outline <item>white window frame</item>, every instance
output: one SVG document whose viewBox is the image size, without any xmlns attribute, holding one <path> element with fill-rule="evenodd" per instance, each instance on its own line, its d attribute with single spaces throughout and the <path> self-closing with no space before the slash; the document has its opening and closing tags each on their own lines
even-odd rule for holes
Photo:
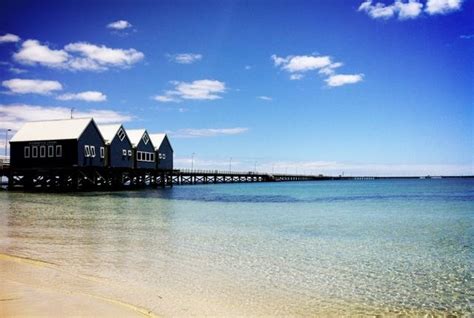
<svg viewBox="0 0 474 318">
<path fill-rule="evenodd" d="M 54 157 L 54 146 L 52 145 L 48 145 L 47 150 L 47 154 L 48 158 L 50 158 Z"/>
<path fill-rule="evenodd" d="M 103 158 L 101 159 L 105 158 L 105 148 L 104 147 L 100 147 L 100 158 Z"/>
<path fill-rule="evenodd" d="M 166 159 L 166 155 L 164 152 L 162 155 L 162 159 L 165 160 Z"/>
<path fill-rule="evenodd" d="M 55 156 L 58 157 L 62 157 L 62 145 L 56 145 L 55 150 Z"/>
<path fill-rule="evenodd" d="M 128 150 L 128 156 L 131 157 L 132 155 L 132 150 Z"/>
<path fill-rule="evenodd" d="M 46 147 L 45 145 L 41 145 L 39 148 L 39 154 L 40 158 L 45 158 L 46 156 Z"/>
<path fill-rule="evenodd" d="M 122 149 L 122 156 L 127 156 L 127 150 L 126 149 Z"/>
<path fill-rule="evenodd" d="M 142 161 L 142 152 L 141 151 L 137 151 L 137 155 L 136 158 L 137 156 L 137 161 Z"/>
<path fill-rule="evenodd" d="M 24 158 L 30 158 L 31 153 L 31 149 L 30 146 L 25 146 L 24 149 Z"/>
<path fill-rule="evenodd" d="M 85 145 L 84 148 L 84 156 L 86 157 L 90 157 L 91 155 L 90 149 L 89 145 Z"/>
<path fill-rule="evenodd" d="M 91 156 L 93 158 L 97 157 L 96 156 L 95 146 L 93 145 L 90 146 Z"/>
<path fill-rule="evenodd" d="M 37 158 L 38 156 L 38 146 L 32 146 L 32 158 Z"/>
<path fill-rule="evenodd" d="M 145 145 L 148 144 L 149 140 L 150 140 L 148 135 L 149 134 L 145 133 L 144 134 L 142 137 L 142 139 Z"/>
<path fill-rule="evenodd" d="M 119 136 L 120 141 L 123 141 L 126 135 L 124 129 L 122 128 L 121 127 L 117 133 L 118 138 Z"/>
<path fill-rule="evenodd" d="M 151 162 L 155 162 L 155 153 L 151 153 L 151 157 L 150 155 L 151 159 Z"/>
</svg>

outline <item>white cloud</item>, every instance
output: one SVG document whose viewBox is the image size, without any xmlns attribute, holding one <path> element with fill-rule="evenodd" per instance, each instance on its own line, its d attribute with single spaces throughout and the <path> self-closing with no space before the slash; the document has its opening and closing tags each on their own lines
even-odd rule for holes
<svg viewBox="0 0 474 318">
<path fill-rule="evenodd" d="M 180 100 L 172 96 L 172 92 L 170 92 L 170 95 L 157 95 L 152 97 L 155 101 L 167 103 L 165 102 L 179 102 Z"/>
<path fill-rule="evenodd" d="M 80 54 L 83 58 L 77 58 L 72 60 L 70 65 L 75 69 L 81 70 L 82 69 L 89 69 L 94 70 L 104 68 L 111 66 L 122 67 L 127 67 L 143 59 L 144 58 L 144 54 L 134 49 L 115 49 L 109 48 L 103 45 L 99 46 L 85 42 L 78 42 L 76 43 L 72 43 L 65 46 L 66 51 Z"/>
<path fill-rule="evenodd" d="M 168 55 L 171 61 L 175 62 L 179 64 L 191 64 L 198 61 L 202 59 L 202 55 L 201 54 L 189 53 L 179 53 L 181 54 L 169 55 Z"/>
<path fill-rule="evenodd" d="M 266 96 L 259 96 L 256 98 L 266 101 L 272 101 L 273 99 L 272 97 Z"/>
<path fill-rule="evenodd" d="M 474 34 L 467 34 L 465 35 L 460 35 L 459 38 L 462 39 L 470 39 L 474 38 Z"/>
<path fill-rule="evenodd" d="M 372 4 L 372 0 L 367 0 L 361 4 L 358 9 L 358 11 L 364 11 L 371 17 L 375 19 L 387 19 L 392 17 L 395 15 L 396 7 L 393 5 L 388 5 L 388 6 L 382 3 L 377 3 L 374 5 Z"/>
<path fill-rule="evenodd" d="M 328 85 L 328 86 L 335 87 L 342 86 L 348 84 L 353 84 L 359 82 L 363 80 L 363 74 L 335 74 L 337 75 L 332 75 L 330 76 L 325 80 Z"/>
<path fill-rule="evenodd" d="M 20 104 L 14 104 L 4 105 L 0 104 L 0 129 L 8 129 L 16 130 L 20 128 L 25 122 L 30 121 L 70 118 L 70 108 L 66 107 L 56 107 Z M 92 109 L 85 111 L 75 111 L 73 116 L 77 118 L 84 117 L 93 117 L 96 122 L 107 124 L 128 122 L 134 118 L 132 116 L 110 110 L 97 110 Z"/>
<path fill-rule="evenodd" d="M 290 76 L 290 80 L 299 80 L 303 78 L 305 76 L 302 74 L 291 74 Z"/>
<path fill-rule="evenodd" d="M 307 56 L 309 55 L 280 57 L 275 54 L 271 56 L 275 66 L 290 73 L 290 80 L 301 80 L 304 76 L 303 72 L 316 71 L 321 75 L 326 77 L 325 81 L 329 86 L 334 87 L 358 82 L 362 80 L 363 74 L 353 75 L 344 74 L 338 75 L 335 70 L 344 64 L 340 62 L 333 62 L 329 56 Z"/>
<path fill-rule="evenodd" d="M 439 14 L 446 14 L 451 12 L 456 11 L 461 9 L 462 0 L 428 0 L 426 4 L 426 8 L 425 10 L 428 14 L 432 15 Z"/>
<path fill-rule="evenodd" d="M 217 128 L 195 129 L 182 129 L 175 131 L 168 131 L 167 133 L 172 136 L 176 138 L 190 138 L 207 137 L 211 137 L 231 135 L 235 135 L 242 134 L 248 131 L 250 128 L 239 127 L 234 128 Z"/>
<path fill-rule="evenodd" d="M 322 68 L 327 66 L 331 64 L 331 60 L 329 56 L 288 56 L 285 58 L 272 55 L 271 57 L 274 62 L 274 66 L 278 66 L 287 71 L 291 73 L 301 73 Z"/>
<path fill-rule="evenodd" d="M 8 33 L 7 34 L 0 36 L 0 43 L 12 43 L 20 41 L 20 37 L 16 35 Z"/>
<path fill-rule="evenodd" d="M 398 11 L 398 15 L 400 20 L 408 19 L 412 19 L 418 17 L 421 13 L 422 12 L 423 4 L 418 2 L 418 0 L 410 0 L 407 2 L 397 1 L 396 0 L 395 5 Z"/>
<path fill-rule="evenodd" d="M 69 58 L 68 53 L 63 50 L 54 50 L 50 49 L 47 45 L 42 45 L 39 41 L 35 40 L 26 40 L 22 45 L 21 49 L 13 55 L 14 60 L 20 63 L 30 65 L 40 64 L 45 66 L 52 67 L 62 67 Z"/>
<path fill-rule="evenodd" d="M 328 67 L 321 68 L 318 72 L 321 74 L 328 75 L 326 76 L 332 75 L 335 73 L 335 69 L 340 67 L 344 64 L 343 63 L 337 62 L 338 63 L 333 63 L 327 66 Z"/>
<path fill-rule="evenodd" d="M 170 82 L 175 86 L 174 90 L 170 90 L 166 91 L 163 95 L 158 95 L 153 97 L 156 101 L 163 102 L 178 102 L 184 99 L 187 100 L 213 100 L 222 98 L 220 94 L 224 93 L 226 89 L 225 83 L 215 80 L 211 80 L 206 79 L 202 80 L 198 80 L 191 82 L 180 82 L 176 81 Z"/>
<path fill-rule="evenodd" d="M 107 28 L 117 30 L 123 30 L 129 28 L 133 27 L 132 26 L 128 21 L 124 20 L 119 20 L 108 24 L 107 27 Z"/>
<path fill-rule="evenodd" d="M 378 19 L 387 19 L 398 16 L 399 20 L 413 19 L 419 17 L 423 11 L 424 4 L 417 0 L 397 0 L 388 5 L 380 2 L 373 4 L 373 0 L 366 0 L 359 6 L 358 11 L 365 11 L 371 18 Z M 430 15 L 439 14 L 445 14 L 462 9 L 461 8 L 462 0 L 427 0 L 424 11 Z"/>
<path fill-rule="evenodd" d="M 100 46 L 84 42 L 78 42 L 69 44 L 60 50 L 53 50 L 36 40 L 27 40 L 22 45 L 19 51 L 13 55 L 14 60 L 20 63 L 28 65 L 40 65 L 48 67 L 59 68 L 71 70 L 90 70 L 97 71 L 106 70 L 110 67 L 128 67 L 140 61 L 144 58 L 144 54 L 134 49 L 117 49 L 109 48 L 103 45 Z"/>
<path fill-rule="evenodd" d="M 246 70 L 249 70 L 253 68 L 251 67 L 253 66 L 247 65 L 243 68 Z"/>
<path fill-rule="evenodd" d="M 35 94 L 47 95 L 55 91 L 62 90 L 62 86 L 59 82 L 55 81 L 43 80 L 21 79 L 16 78 L 14 79 L 6 80 L 2 82 L 2 86 L 3 86 L 9 89 L 9 93 L 22 94 L 32 93 Z"/>
<path fill-rule="evenodd" d="M 70 93 L 64 94 L 57 97 L 58 100 L 65 100 L 63 101 L 72 100 L 77 100 L 89 102 L 102 102 L 107 100 L 107 96 L 101 92 L 97 91 L 84 91 L 86 92 L 74 93 L 76 94 Z"/>
</svg>

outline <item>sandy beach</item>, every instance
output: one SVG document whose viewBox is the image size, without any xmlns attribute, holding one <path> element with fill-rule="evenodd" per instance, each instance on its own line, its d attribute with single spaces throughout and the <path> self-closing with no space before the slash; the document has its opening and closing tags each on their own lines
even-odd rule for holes
<svg viewBox="0 0 474 318">
<path fill-rule="evenodd" d="M 0 287 L 0 317 L 85 317 L 157 317 L 150 311 L 113 298 L 88 292 L 98 284 L 104 283 L 92 277 L 80 276 L 63 270 L 59 265 L 41 261 L 5 254 L 0 254 L 0 279 L 2 283 Z M 71 281 L 76 288 L 70 288 Z"/>
</svg>

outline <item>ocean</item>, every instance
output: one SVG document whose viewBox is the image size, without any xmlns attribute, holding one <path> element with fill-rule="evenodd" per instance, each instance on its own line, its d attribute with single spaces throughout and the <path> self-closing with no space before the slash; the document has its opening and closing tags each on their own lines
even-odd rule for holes
<svg viewBox="0 0 474 318">
<path fill-rule="evenodd" d="M 410 315 L 473 315 L 474 179 L 427 179 L 423 180 L 370 180 L 264 183 L 176 186 L 172 188 L 116 192 L 68 193 L 59 194 L 45 193 L 0 192 L 0 253 L 44 261 L 54 265 L 61 277 L 50 273 L 41 282 L 50 288 L 91 293 L 136 305 L 163 316 L 271 316 Z"/>
</svg>

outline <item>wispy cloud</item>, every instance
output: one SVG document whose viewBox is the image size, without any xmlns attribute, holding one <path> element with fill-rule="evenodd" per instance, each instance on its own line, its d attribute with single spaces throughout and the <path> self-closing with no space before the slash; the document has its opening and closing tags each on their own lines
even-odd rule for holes
<svg viewBox="0 0 474 318">
<path fill-rule="evenodd" d="M 60 82 L 47 80 L 24 79 L 14 78 L 16 79 L 4 80 L 1 85 L 9 89 L 8 93 L 21 94 L 36 94 L 47 95 L 59 90 L 62 90 L 62 86 Z"/>
<path fill-rule="evenodd" d="M 10 67 L 9 70 L 11 72 L 15 74 L 21 74 L 29 72 L 26 70 L 14 67 Z"/>
<path fill-rule="evenodd" d="M 460 35 L 459 38 L 462 39 L 472 39 L 474 38 L 474 34 L 469 34 L 467 35 Z"/>
<path fill-rule="evenodd" d="M 193 129 L 189 128 L 185 129 L 181 129 L 176 131 L 167 131 L 168 134 L 176 138 L 190 138 L 209 137 L 224 136 L 233 135 L 237 135 L 245 133 L 249 130 L 249 128 L 239 127 L 233 128 L 215 128 Z"/>
<path fill-rule="evenodd" d="M 280 69 L 290 73 L 290 80 L 300 80 L 304 78 L 304 74 L 311 71 L 317 71 L 317 73 L 326 77 L 325 81 L 330 87 L 334 87 L 349 84 L 353 84 L 361 81 L 363 77 L 363 74 L 345 74 L 337 75 L 335 70 L 344 64 L 340 62 L 334 62 L 330 56 L 321 56 L 305 55 L 281 57 L 274 54 L 271 57 L 275 67 L 279 67 Z"/>
<path fill-rule="evenodd" d="M 266 101 L 272 101 L 273 99 L 272 97 L 266 96 L 257 96 L 258 99 Z"/>
<path fill-rule="evenodd" d="M 97 91 L 84 91 L 86 92 L 74 93 L 69 93 L 58 96 L 57 97 L 56 99 L 66 101 L 70 100 L 74 100 L 90 102 L 102 102 L 107 100 L 107 96 L 101 92 Z"/>
<path fill-rule="evenodd" d="M 0 36 L 0 44 L 3 43 L 14 43 L 20 41 L 20 37 L 14 34 L 8 33 L 7 34 Z"/>
<path fill-rule="evenodd" d="M 134 49 L 116 49 L 107 47 L 103 45 L 96 45 L 85 42 L 79 42 L 68 44 L 62 49 L 58 50 L 52 49 L 36 40 L 28 40 L 23 42 L 20 50 L 13 55 L 14 60 L 25 65 L 41 65 L 47 67 L 82 71 L 86 70 L 99 71 L 103 71 L 112 67 L 127 68 L 140 61 L 144 58 L 144 54 Z"/>
<path fill-rule="evenodd" d="M 325 80 L 328 85 L 332 87 L 336 87 L 348 84 L 353 84 L 359 82 L 363 80 L 363 74 L 338 74 L 336 75 L 331 75 Z"/>
<path fill-rule="evenodd" d="M 215 80 L 203 79 L 205 80 L 198 80 L 191 82 L 184 82 L 172 81 L 171 84 L 174 85 L 174 89 L 172 90 L 165 91 L 164 94 L 154 96 L 153 99 L 159 102 L 178 102 L 182 100 L 213 100 L 222 98 L 221 94 L 222 94 L 226 91 L 226 87 L 225 83 Z"/>
<path fill-rule="evenodd" d="M 70 108 L 64 107 L 43 106 L 23 104 L 14 104 L 4 105 L 0 104 L 0 129 L 11 129 L 16 130 L 20 128 L 25 122 L 30 121 L 70 118 Z M 74 117 L 78 118 L 83 117 L 93 117 L 96 122 L 109 124 L 127 122 L 133 119 L 133 117 L 129 115 L 111 110 L 101 110 L 91 109 L 84 111 L 78 111 L 74 112 Z"/>
<path fill-rule="evenodd" d="M 373 3 L 375 2 L 372 0 L 366 0 L 359 6 L 358 11 L 363 11 L 370 17 L 374 19 L 388 19 L 396 17 L 400 20 L 413 19 L 417 18 L 422 15 L 423 11 L 430 15 L 445 14 L 462 9 L 461 8 L 462 0 L 428 0 L 425 5 L 419 0 L 407 0 L 409 1 L 396 0 L 391 4 L 387 4 L 380 2 Z"/>
<path fill-rule="evenodd" d="M 169 55 L 168 54 L 169 60 L 179 64 L 191 64 L 201 60 L 203 56 L 201 54 L 191 53 L 181 53 L 177 54 Z"/>
<path fill-rule="evenodd" d="M 122 30 L 127 29 L 132 27 L 132 24 L 125 20 L 117 20 L 119 21 L 112 22 L 107 25 L 107 28 L 117 30 Z"/>
</svg>

